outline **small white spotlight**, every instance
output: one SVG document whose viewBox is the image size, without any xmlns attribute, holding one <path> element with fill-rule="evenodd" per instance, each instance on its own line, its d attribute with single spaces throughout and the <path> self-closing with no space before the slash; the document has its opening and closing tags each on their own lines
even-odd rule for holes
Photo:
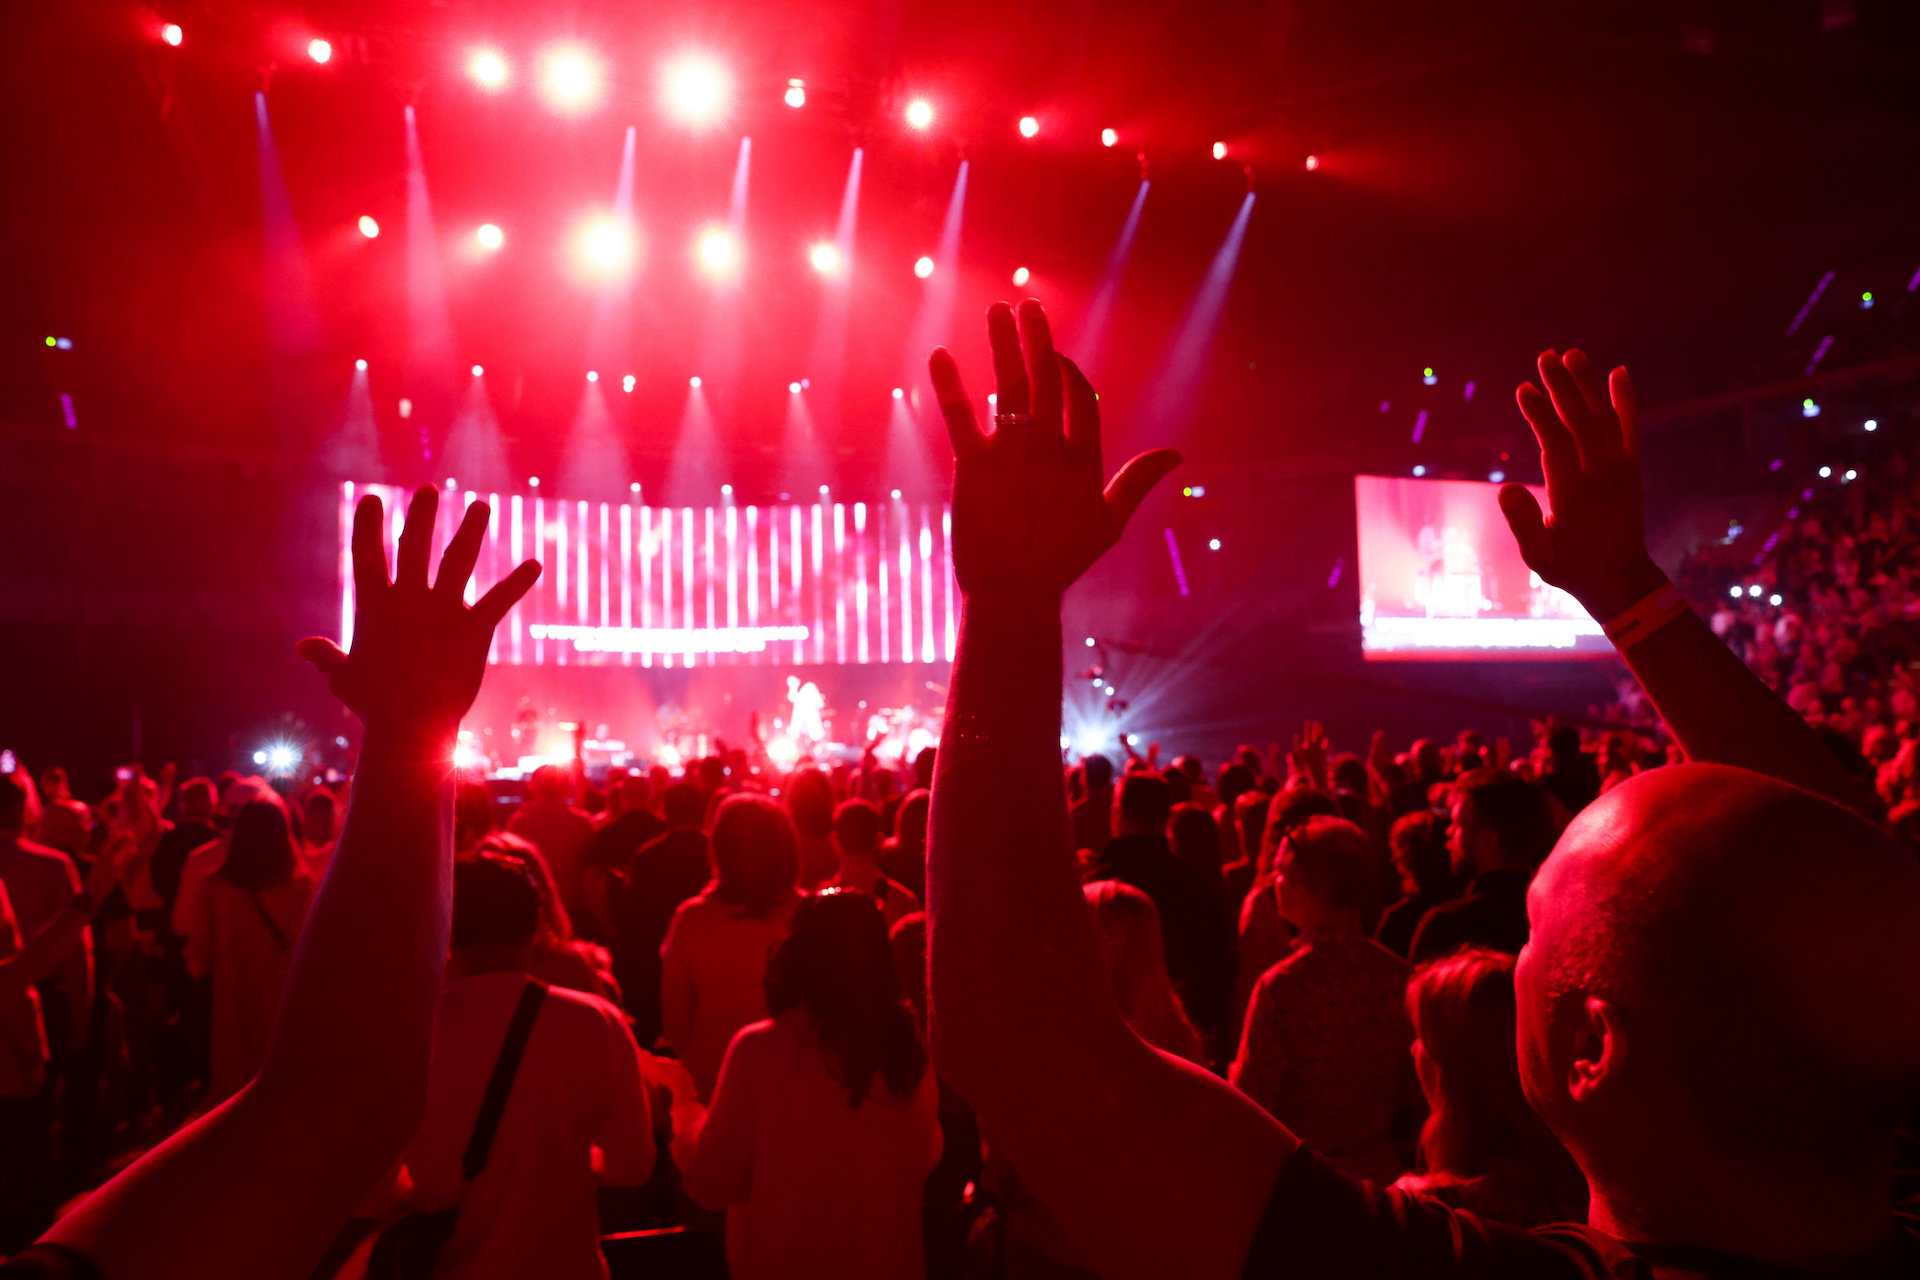
<svg viewBox="0 0 1920 1280">
<path fill-rule="evenodd" d="M 1748 589 L 1748 595 L 1755 598 L 1759 597 L 1762 593 L 1763 588 L 1758 584 L 1753 584 Z"/>
<path fill-rule="evenodd" d="M 500 249 L 504 242 L 504 235 L 502 229 L 495 224 L 487 223 L 478 227 L 475 234 L 477 241 L 482 248 L 491 251 Z"/>
<path fill-rule="evenodd" d="M 603 216 L 587 223 L 578 239 L 578 253 L 590 270 L 604 275 L 621 273 L 630 267 L 635 256 L 635 237 L 630 226 L 610 216 Z"/>
<path fill-rule="evenodd" d="M 311 60 L 319 64 L 326 64 L 331 58 L 334 51 L 330 42 L 321 38 L 316 38 L 309 41 L 307 48 L 307 53 Z"/>
<path fill-rule="evenodd" d="M 529 487 L 537 489 L 540 485 L 540 479 L 536 476 L 531 476 L 528 481 Z"/>
<path fill-rule="evenodd" d="M 927 129 L 933 120 L 934 112 L 932 105 L 924 99 L 915 99 L 906 107 L 905 116 L 907 124 L 916 129 Z"/>
<path fill-rule="evenodd" d="M 398 402 L 397 407 L 398 415 L 403 419 L 410 418 L 413 406 L 411 399 L 402 397 Z"/>
<path fill-rule="evenodd" d="M 174 47 L 181 46 L 183 39 L 183 29 L 178 23 L 168 23 L 161 26 L 160 37 L 164 43 Z"/>
<path fill-rule="evenodd" d="M 1730 597 L 1736 599 L 1741 598 L 1743 594 L 1742 588 L 1737 585 L 1730 588 Z"/>
<path fill-rule="evenodd" d="M 482 87 L 489 90 L 498 90 L 504 86 L 508 77 L 508 69 L 504 58 L 495 50 L 483 48 L 475 51 L 468 60 L 468 72 L 471 78 Z"/>
<path fill-rule="evenodd" d="M 1417 478 L 1424 477 L 1427 469 L 1423 464 L 1416 464 L 1412 469 L 1412 475 Z"/>
<path fill-rule="evenodd" d="M 720 487 L 720 491 L 723 496 L 731 496 L 733 492 L 733 487 L 729 484 L 724 484 Z"/>
<path fill-rule="evenodd" d="M 630 492 L 636 494 L 640 493 L 641 489 L 641 485 L 638 481 L 630 482 Z"/>
<path fill-rule="evenodd" d="M 666 68 L 662 83 L 664 99 L 670 114 L 683 123 L 697 128 L 716 123 L 725 112 L 731 91 L 731 78 L 723 67 L 705 56 L 691 55 L 680 59 Z"/>
<path fill-rule="evenodd" d="M 253 762 L 257 765 L 265 765 L 267 761 L 267 752 L 264 750 L 258 750 L 253 753 Z"/>
<path fill-rule="evenodd" d="M 1101 131 L 1100 140 L 1102 145 L 1108 147 L 1115 146 L 1119 139 L 1118 131 L 1108 126 Z"/>
<path fill-rule="evenodd" d="M 481 364 L 476 364 L 471 367 L 471 374 L 475 377 L 480 377 L 484 375 L 484 368 Z"/>
<path fill-rule="evenodd" d="M 622 388 L 624 392 L 629 393 L 633 392 L 635 388 L 637 380 L 635 375 L 629 374 L 623 377 L 622 382 Z"/>
<path fill-rule="evenodd" d="M 1803 399 L 1802 408 L 1803 417 L 1810 418 L 1819 416 L 1821 409 L 1815 400 L 1810 397 Z"/>
<path fill-rule="evenodd" d="M 902 496 L 902 491 L 899 489 L 893 489 L 891 492 L 891 498 L 894 500 L 899 500 Z"/>
<path fill-rule="evenodd" d="M 703 232 L 698 242 L 698 256 L 703 266 L 711 273 L 718 274 L 725 273 L 734 266 L 737 259 L 737 247 L 731 235 L 718 228 Z"/>
<path fill-rule="evenodd" d="M 451 491 L 457 489 L 457 479 L 449 476 L 445 483 L 445 488 Z"/>
<path fill-rule="evenodd" d="M 1783 602 L 1783 597 L 1776 593 L 1769 596 L 1769 601 L 1770 605 L 1777 607 L 1781 606 Z"/>
<path fill-rule="evenodd" d="M 789 383 L 788 391 L 792 394 L 798 394 L 802 391 L 801 383 L 797 380 Z"/>
<path fill-rule="evenodd" d="M 589 107 L 599 95 L 601 75 L 597 62 L 582 49 L 571 46 L 561 46 L 549 51 L 544 58 L 540 82 L 543 95 L 553 108 L 567 112 L 581 111 Z"/>
<path fill-rule="evenodd" d="M 1223 160 L 1227 157 L 1228 149 L 1227 144 L 1222 141 L 1217 141 L 1212 146 L 1211 152 L 1212 156 L 1215 160 Z"/>
<path fill-rule="evenodd" d="M 1858 474 L 1856 470 L 1850 469 L 1843 474 L 1843 481 L 1850 482 L 1856 479 Z"/>
<path fill-rule="evenodd" d="M 380 227 L 376 219 L 368 215 L 361 215 L 356 224 L 361 235 L 368 239 L 376 238 L 380 233 Z"/>
<path fill-rule="evenodd" d="M 904 399 L 904 388 L 897 387 L 892 389 L 892 398 L 896 400 L 900 400 Z"/>
<path fill-rule="evenodd" d="M 1832 474 L 1832 468 L 1827 466 L 1823 466 L 1818 470 L 1818 475 L 1822 478 L 1830 478 Z"/>
<path fill-rule="evenodd" d="M 1863 423 L 1863 428 L 1866 432 L 1871 433 L 1877 431 L 1878 425 L 1877 420 L 1869 419 Z"/>
<path fill-rule="evenodd" d="M 1493 483 L 1503 483 L 1506 478 L 1504 471 L 1496 470 L 1489 473 L 1488 480 Z"/>
<path fill-rule="evenodd" d="M 1036 136 L 1041 128 L 1036 117 L 1029 115 L 1021 118 L 1018 123 L 1018 130 L 1023 137 L 1030 139 Z"/>
<path fill-rule="evenodd" d="M 284 744 L 274 744 L 266 749 L 264 762 L 270 770 L 282 774 L 290 772 L 299 761 L 299 753 L 291 746 Z"/>
<path fill-rule="evenodd" d="M 809 255 L 809 260 L 813 268 L 818 272 L 825 274 L 833 272 L 839 264 L 839 257 L 837 249 L 833 244 L 823 242 L 813 246 Z"/>
<path fill-rule="evenodd" d="M 357 371 L 365 371 L 368 367 L 368 362 L 363 358 L 355 360 L 355 367 Z"/>
<path fill-rule="evenodd" d="M 698 375 L 690 376 L 689 383 L 690 388 L 695 389 L 699 389 L 702 385 L 702 380 Z"/>
<path fill-rule="evenodd" d="M 1306 157 L 1304 164 L 1305 169 L 1310 172 L 1315 171 L 1320 167 L 1320 159 L 1316 154 L 1311 154 Z"/>
<path fill-rule="evenodd" d="M 827 495 L 830 491 L 829 486 L 823 483 L 819 488 L 818 492 L 823 495 Z"/>
<path fill-rule="evenodd" d="M 1217 538 L 1209 539 L 1209 550 L 1217 551 L 1221 549 L 1221 540 Z"/>
<path fill-rule="evenodd" d="M 1016 269 L 1012 276 L 1012 282 L 1017 287 L 1024 287 L 1032 276 L 1029 269 L 1023 266 Z"/>
<path fill-rule="evenodd" d="M 921 279 L 929 278 L 935 270 L 934 260 L 929 256 L 921 256 L 914 265 L 914 274 Z"/>
<path fill-rule="evenodd" d="M 590 383 L 597 383 L 599 376 L 597 371 L 589 370 L 586 375 L 586 380 Z"/>
<path fill-rule="evenodd" d="M 787 88 L 783 96 L 784 102 L 791 108 L 799 109 L 806 104 L 807 99 L 804 81 L 797 78 L 789 79 Z"/>
</svg>

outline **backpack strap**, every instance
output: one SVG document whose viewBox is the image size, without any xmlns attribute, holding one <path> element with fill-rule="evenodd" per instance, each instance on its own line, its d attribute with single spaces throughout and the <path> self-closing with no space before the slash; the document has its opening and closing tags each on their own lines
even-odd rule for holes
<svg viewBox="0 0 1920 1280">
<path fill-rule="evenodd" d="M 486 1166 L 492 1144 L 509 1098 L 515 1078 L 537 1016 L 549 990 L 548 984 L 530 977 L 519 998 L 491 1076 L 462 1163 L 462 1175 L 469 1183 L 477 1178 Z"/>
</svg>

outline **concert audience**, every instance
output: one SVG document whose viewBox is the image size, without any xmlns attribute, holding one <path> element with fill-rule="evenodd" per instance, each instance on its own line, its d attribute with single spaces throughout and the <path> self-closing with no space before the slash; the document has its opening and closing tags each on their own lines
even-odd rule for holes
<svg viewBox="0 0 1920 1280">
<path fill-rule="evenodd" d="M 927 828 L 931 794 L 929 789 L 917 788 L 904 795 L 894 814 L 893 834 L 883 843 L 880 865 L 888 876 L 909 888 L 917 897 L 924 901 L 926 873 L 925 867 Z"/>
<path fill-rule="evenodd" d="M 1206 1061 L 1200 1035 L 1186 1012 L 1168 974 L 1160 919 L 1152 899 L 1139 889 L 1116 880 L 1099 880 L 1087 883 L 1083 889 L 1099 935 L 1101 950 L 1123 1017 L 1140 1037 L 1158 1048 L 1197 1064 Z"/>
<path fill-rule="evenodd" d="M 1388 835 L 1393 866 L 1399 877 L 1400 897 L 1381 913 L 1374 940 L 1404 959 L 1409 954 L 1415 933 L 1428 911 L 1457 897 L 1458 889 L 1452 875 L 1446 821 L 1429 809 L 1401 815 L 1394 823 Z"/>
<path fill-rule="evenodd" d="M 702 828 L 703 808 L 697 787 L 681 781 L 664 789 L 664 831 L 610 863 L 605 901 L 608 923 L 612 929 L 614 968 L 637 1039 L 651 1047 L 661 1033 L 661 948 L 677 908 L 704 889 L 713 875 L 707 837 Z M 603 837 L 629 815 L 624 815 L 600 833 Z"/>
<path fill-rule="evenodd" d="M 1556 835 L 1546 796 L 1537 786 L 1496 769 L 1485 767 L 1468 771 L 1452 785 L 1448 839 L 1454 874 L 1466 883 L 1461 897 L 1435 906 L 1425 914 L 1414 934 L 1408 958 L 1417 967 L 1466 946 L 1481 946 L 1516 955 L 1528 938 L 1527 891 L 1537 867 L 1551 849 Z"/>
<path fill-rule="evenodd" d="M 560 891 L 560 901 L 572 915 L 586 913 L 583 878 L 585 848 L 595 833 L 591 816 L 571 803 L 572 780 L 566 770 L 552 764 L 537 767 L 528 782 L 527 800 L 508 821 L 508 831 L 533 843 L 540 851 Z"/>
<path fill-rule="evenodd" d="M 872 896 L 880 905 L 885 923 L 889 931 L 901 918 L 921 911 L 920 899 L 910 889 L 886 875 L 880 865 L 881 835 L 884 819 L 881 810 L 872 803 L 861 799 L 850 799 L 838 804 L 833 817 L 832 840 L 839 869 L 827 887 L 851 888 Z"/>
<path fill-rule="evenodd" d="M 800 887 L 810 891 L 831 877 L 838 867 L 832 840 L 835 792 L 828 774 L 817 767 L 805 766 L 787 777 L 784 792 L 785 803 L 799 842 Z"/>
</svg>

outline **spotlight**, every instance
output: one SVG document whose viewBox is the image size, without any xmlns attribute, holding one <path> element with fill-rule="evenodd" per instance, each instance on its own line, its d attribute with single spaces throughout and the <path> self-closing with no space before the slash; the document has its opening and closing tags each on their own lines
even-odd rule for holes
<svg viewBox="0 0 1920 1280">
<path fill-rule="evenodd" d="M 698 242 L 698 254 L 701 264 L 712 274 L 718 275 L 728 272 L 737 262 L 737 247 L 732 237 L 726 231 L 715 228 L 703 233 Z"/>
<path fill-rule="evenodd" d="M 829 494 L 830 490 L 827 484 L 820 485 L 818 490 L 821 495 L 825 495 Z"/>
<path fill-rule="evenodd" d="M 1871 433 L 1876 431 L 1878 426 L 1877 420 L 1869 419 L 1863 423 L 1863 428 L 1866 432 Z"/>
<path fill-rule="evenodd" d="M 796 78 L 789 80 L 787 88 L 783 96 L 785 102 L 789 107 L 797 109 L 803 107 L 807 101 L 805 85 L 803 80 Z"/>
<path fill-rule="evenodd" d="M 1304 164 L 1305 169 L 1310 172 L 1315 171 L 1320 167 L 1320 160 L 1317 155 L 1311 154 L 1306 157 Z"/>
<path fill-rule="evenodd" d="M 902 498 L 902 491 L 898 489 L 893 489 L 891 492 L 891 498 L 896 501 Z"/>
<path fill-rule="evenodd" d="M 1030 279 L 1030 270 L 1023 266 L 1015 270 L 1012 277 L 1013 284 L 1017 287 L 1024 287 Z"/>
<path fill-rule="evenodd" d="M 1429 386 L 1437 384 L 1437 377 L 1432 367 L 1427 367 L 1423 369 L 1422 380 L 1423 384 Z"/>
<path fill-rule="evenodd" d="M 618 275 L 631 267 L 635 254 L 634 236 L 630 225 L 609 216 L 601 216 L 589 221 L 580 234 L 577 247 L 580 258 L 593 273 L 601 275 Z"/>
<path fill-rule="evenodd" d="M 1844 473 L 1842 478 L 1844 482 L 1851 482 L 1857 478 L 1858 474 L 1856 470 L 1850 469 Z"/>
<path fill-rule="evenodd" d="M 355 360 L 355 367 L 357 371 L 365 371 L 368 367 L 368 362 L 363 358 Z"/>
<path fill-rule="evenodd" d="M 719 64 L 704 56 L 690 55 L 671 64 L 665 70 L 662 87 L 665 104 L 670 114 L 683 123 L 698 128 L 716 123 L 725 112 L 731 91 L 731 77 Z"/>
<path fill-rule="evenodd" d="M 928 256 L 921 256 L 914 265 L 914 274 L 921 279 L 929 278 L 934 272 L 935 264 L 932 258 Z"/>
<path fill-rule="evenodd" d="M 1831 467 L 1823 466 L 1818 470 L 1818 475 L 1822 478 L 1830 478 L 1832 471 Z"/>
<path fill-rule="evenodd" d="M 793 381 L 789 383 L 788 389 L 791 394 L 798 394 L 803 390 L 799 381 Z"/>
<path fill-rule="evenodd" d="M 829 243 L 820 243 L 812 247 L 809 256 L 810 263 L 816 271 L 825 274 L 833 272 L 839 264 L 839 255 L 836 247 Z"/>
<path fill-rule="evenodd" d="M 690 376 L 689 383 L 690 388 L 695 389 L 699 389 L 702 385 L 702 380 L 698 375 Z"/>
<path fill-rule="evenodd" d="M 300 753 L 293 747 L 284 743 L 275 743 L 267 747 L 264 751 L 255 753 L 257 762 L 263 763 L 275 774 L 289 774 L 299 761 Z M 259 760 L 263 754 L 265 760 Z"/>
<path fill-rule="evenodd" d="M 1871 309 L 1874 304 L 1874 296 L 1870 291 L 1862 293 L 1859 305 L 1863 309 Z"/>
<path fill-rule="evenodd" d="M 364 237 L 368 239 L 376 238 L 380 233 L 380 226 L 374 218 L 368 215 L 361 215 L 358 220 L 357 226 L 360 233 Z"/>
<path fill-rule="evenodd" d="M 1730 588 L 1730 594 L 1731 598 L 1738 599 L 1742 597 L 1743 593 L 1741 586 L 1736 585 Z"/>
<path fill-rule="evenodd" d="M 892 398 L 896 400 L 900 400 L 904 399 L 904 388 L 897 387 L 892 389 Z"/>
<path fill-rule="evenodd" d="M 723 484 L 720 488 L 721 495 L 730 497 L 733 492 L 733 487 L 729 484 Z"/>
<path fill-rule="evenodd" d="M 472 54 L 468 62 L 468 73 L 475 82 L 485 89 L 496 90 L 504 86 L 508 77 L 508 69 L 504 58 L 497 52 L 491 49 L 479 49 Z"/>
<path fill-rule="evenodd" d="M 1018 130 L 1023 137 L 1030 139 L 1036 137 L 1040 128 L 1039 122 L 1036 117 L 1030 115 L 1021 117 L 1018 123 Z"/>
<path fill-rule="evenodd" d="M 183 30 L 178 23 L 167 23 L 160 28 L 160 37 L 164 43 L 174 47 L 181 46 L 183 39 Z"/>
<path fill-rule="evenodd" d="M 537 489 L 541 483 L 537 476 L 533 476 L 528 479 L 529 487 Z"/>
<path fill-rule="evenodd" d="M 397 411 L 399 416 L 403 419 L 410 418 L 413 406 L 411 399 L 402 397 L 397 403 Z"/>
<path fill-rule="evenodd" d="M 448 477 L 444 487 L 450 491 L 456 490 L 458 486 L 456 477 Z"/>
<path fill-rule="evenodd" d="M 480 226 L 476 231 L 476 239 L 481 247 L 489 251 L 496 250 L 502 247 L 504 240 L 503 230 L 495 224 L 487 223 Z"/>
<path fill-rule="evenodd" d="M 622 390 L 627 393 L 632 393 L 635 388 L 637 380 L 635 375 L 629 374 L 623 377 L 622 382 Z"/>
<path fill-rule="evenodd" d="M 598 96 L 600 88 L 600 69 L 594 59 L 582 49 L 572 46 L 563 46 L 550 50 L 545 56 L 541 77 L 541 89 L 550 106 L 562 112 L 575 112 L 587 109 Z"/>
<path fill-rule="evenodd" d="M 1217 551 L 1221 549 L 1221 542 L 1219 538 L 1209 539 L 1209 550 Z"/>
<path fill-rule="evenodd" d="M 481 364 L 476 364 L 471 367 L 471 373 L 473 377 L 480 377 L 484 375 L 484 368 Z"/>
<path fill-rule="evenodd" d="M 1109 127 L 1101 130 L 1100 139 L 1102 145 L 1108 147 L 1115 146 L 1119 139 L 1118 131 L 1113 128 Z"/>
<path fill-rule="evenodd" d="M 457 770 L 472 770 L 482 768 L 486 762 L 485 758 L 477 748 L 465 743 L 460 743 L 455 746 L 452 756 L 453 767 Z"/>
<path fill-rule="evenodd" d="M 636 494 L 640 493 L 641 489 L 641 485 L 638 481 L 630 482 L 630 492 Z"/>
<path fill-rule="evenodd" d="M 1211 153 L 1214 160 L 1225 160 L 1228 150 L 1226 142 L 1218 141 L 1212 145 Z"/>
<path fill-rule="evenodd" d="M 1494 470 L 1489 473 L 1488 478 L 1489 482 L 1498 484 L 1504 482 L 1506 478 L 1504 471 L 1498 470 Z"/>
<path fill-rule="evenodd" d="M 1748 587 L 1748 593 L 1749 597 L 1759 597 L 1762 593 L 1762 586 L 1755 584 Z"/>
<path fill-rule="evenodd" d="M 930 126 L 934 113 L 932 105 L 924 99 L 914 99 L 907 107 L 905 113 L 906 122 L 910 127 L 923 130 Z"/>
<path fill-rule="evenodd" d="M 330 42 L 321 38 L 313 38 L 307 46 L 307 53 L 311 60 L 319 64 L 326 64 L 331 58 L 334 51 Z"/>
<path fill-rule="evenodd" d="M 1810 397 L 1803 399 L 1802 410 L 1803 418 L 1813 418 L 1819 416 L 1821 409 L 1815 400 Z"/>
<path fill-rule="evenodd" d="M 1416 478 L 1424 477 L 1426 473 L 1426 467 L 1421 464 L 1416 464 L 1412 469 L 1412 475 Z"/>
<path fill-rule="evenodd" d="M 586 375 L 586 380 L 590 383 L 597 383 L 599 376 L 597 371 L 589 370 Z"/>
<path fill-rule="evenodd" d="M 1780 594 L 1776 593 L 1769 596 L 1769 604 L 1775 607 L 1779 607 L 1783 602 L 1783 598 Z"/>
</svg>

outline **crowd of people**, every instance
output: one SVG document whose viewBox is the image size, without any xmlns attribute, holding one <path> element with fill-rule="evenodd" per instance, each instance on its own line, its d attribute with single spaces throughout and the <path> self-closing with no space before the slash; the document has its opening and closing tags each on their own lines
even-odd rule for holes
<svg viewBox="0 0 1920 1280">
<path fill-rule="evenodd" d="M 353 538 L 360 615 L 353 654 L 316 639 L 301 648 L 366 728 L 350 782 L 152 777 L 131 765 L 103 803 L 79 803 L 58 770 L 0 775 L 0 1016 L 4 1275 L 605 1276 L 614 1239 L 649 1242 L 652 1273 L 784 1277 L 1368 1276 L 1871 1277 L 1920 1274 L 1920 1239 L 1897 1215 L 1896 1152 L 1920 1105 L 1920 863 L 1883 828 L 1912 739 L 1896 699 L 1906 677 L 1864 663 L 1848 593 L 1905 575 L 1905 506 L 1812 525 L 1780 551 L 1809 612 L 1770 676 L 1811 671 L 1821 698 L 1789 707 L 1717 637 L 1762 643 L 1691 612 L 1644 552 L 1631 383 L 1549 352 L 1519 400 L 1542 445 L 1553 518 L 1515 485 L 1501 499 L 1529 565 L 1601 617 L 1670 736 L 1670 750 L 1545 722 L 1528 750 L 1471 734 L 1340 752 L 1320 724 L 1226 760 L 1059 755 L 1060 593 L 1109 546 L 1175 455 L 1136 457 L 1102 492 L 1096 399 L 1031 305 L 989 313 L 1001 412 L 982 430 L 943 351 L 932 370 L 956 450 L 955 564 L 966 603 L 942 745 L 909 759 L 779 769 L 738 752 L 651 771 L 542 768 L 513 802 L 448 765 L 494 624 L 539 570 L 525 565 L 470 608 L 462 599 L 488 513 L 476 503 L 428 583 L 434 490 L 417 494 L 389 574 L 377 499 L 363 504 Z M 172 1133 L 55 1219 L 57 1194 L 87 1190 L 114 1125 Z M 1850 760 L 1833 738 L 1893 739 Z"/>
</svg>

